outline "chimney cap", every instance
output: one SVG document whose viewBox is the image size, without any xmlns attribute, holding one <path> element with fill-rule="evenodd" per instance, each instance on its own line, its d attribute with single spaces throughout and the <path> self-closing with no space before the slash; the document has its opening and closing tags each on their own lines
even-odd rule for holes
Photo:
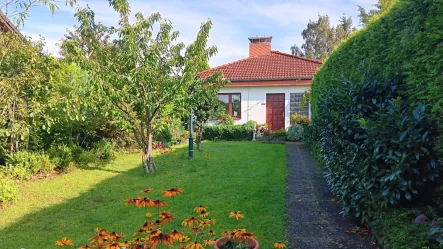
<svg viewBox="0 0 443 249">
<path fill-rule="evenodd" d="M 258 36 L 254 37 L 251 37 L 247 38 L 249 39 L 251 43 L 271 43 L 272 37 L 272 36 Z"/>
</svg>

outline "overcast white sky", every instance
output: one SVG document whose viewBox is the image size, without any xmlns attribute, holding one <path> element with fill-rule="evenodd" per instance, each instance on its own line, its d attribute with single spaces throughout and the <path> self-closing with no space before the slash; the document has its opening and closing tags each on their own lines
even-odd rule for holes
<svg viewBox="0 0 443 249">
<path fill-rule="evenodd" d="M 129 0 L 133 13 L 140 12 L 146 15 L 156 12 L 160 12 L 164 18 L 171 20 L 175 29 L 180 31 L 180 40 L 188 44 L 193 40 L 202 22 L 211 19 L 214 24 L 210 34 L 210 44 L 218 47 L 218 54 L 210 60 L 211 67 L 223 64 L 247 57 L 248 53 L 248 37 L 260 35 L 273 36 L 272 49 L 289 53 L 293 44 L 301 45 L 303 41 L 301 33 L 310 19 L 317 19 L 318 14 L 326 14 L 330 16 L 333 23 L 337 23 L 340 16 L 344 14 L 352 16 L 354 25 L 358 25 L 357 10 L 357 4 L 369 9 L 377 0 L 294 0 L 290 1 L 280 0 L 186 0 Z M 46 39 L 47 49 L 50 53 L 58 54 L 59 49 L 57 45 L 68 29 L 77 23 L 73 15 L 75 10 L 61 5 L 60 10 L 53 15 L 44 7 L 37 7 L 33 9 L 22 30 L 25 35 L 37 38 L 41 35 Z M 108 0 L 89 0 L 87 1 L 79 1 L 80 6 L 88 4 L 95 12 L 97 20 L 109 25 L 115 25 L 117 21 L 117 15 L 108 5 Z"/>
</svg>

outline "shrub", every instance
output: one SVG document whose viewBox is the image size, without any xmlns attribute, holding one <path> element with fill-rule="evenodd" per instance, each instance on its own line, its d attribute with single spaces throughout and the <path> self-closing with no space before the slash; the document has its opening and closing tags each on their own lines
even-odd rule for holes
<svg viewBox="0 0 443 249">
<path fill-rule="evenodd" d="M 217 117 L 217 120 L 215 120 L 216 125 L 223 125 L 230 126 L 234 125 L 234 120 L 231 115 L 227 114 L 229 113 L 225 113 Z"/>
<path fill-rule="evenodd" d="M 257 122 L 252 120 L 249 121 L 244 124 L 243 125 L 248 128 L 252 130 L 253 130 L 255 124 L 256 126 L 257 124 Z"/>
<path fill-rule="evenodd" d="M 6 166 L 2 166 L 1 168 L 2 172 L 7 178 L 17 180 L 27 180 L 31 178 L 32 176 L 31 172 L 27 169 L 25 165 L 21 164 L 22 165 L 15 165 L 7 164 Z"/>
<path fill-rule="evenodd" d="M 73 160 L 73 161 L 76 165 L 77 166 L 88 166 L 89 163 L 93 163 L 97 161 L 98 159 L 97 154 L 96 156 L 95 151 L 87 151 L 82 148 L 78 146 L 72 146 L 70 148 Z"/>
<path fill-rule="evenodd" d="M 276 138 L 286 138 L 287 134 L 285 128 L 283 128 L 277 131 L 271 132 L 270 131 L 270 136 Z"/>
<path fill-rule="evenodd" d="M 415 248 L 419 249 L 431 246 L 433 243 L 428 238 L 428 232 L 430 228 L 428 225 L 421 225 L 414 222 L 415 218 L 419 212 L 412 210 L 401 209 L 403 210 L 391 210 L 387 212 L 381 212 L 374 214 L 374 221 L 370 223 L 372 230 L 386 249 L 408 249 Z M 439 247 L 430 247 L 434 249 Z"/>
<path fill-rule="evenodd" d="M 95 153 L 91 151 L 83 151 L 75 160 L 76 164 L 80 167 L 84 166 L 88 166 L 90 163 L 94 163 L 97 162 L 98 159 Z"/>
<path fill-rule="evenodd" d="M 420 193 L 426 195 L 431 184 L 438 177 L 438 170 L 436 161 L 433 156 L 432 147 L 433 143 L 430 123 L 426 118 L 424 106 L 418 105 L 411 113 L 402 99 L 396 99 L 396 92 L 397 84 L 390 82 L 380 82 L 365 76 L 363 84 L 359 84 L 344 80 L 340 88 L 334 88 L 321 95 L 321 99 L 318 103 L 322 108 L 318 110 L 317 117 L 315 124 L 319 132 L 321 156 L 326 164 L 328 181 L 333 191 L 340 199 L 344 206 L 344 211 L 365 220 L 371 211 L 411 201 Z"/>
<path fill-rule="evenodd" d="M 4 202 L 11 201 L 16 198 L 17 194 L 17 188 L 16 184 L 12 179 L 4 178 L 0 178 L 0 202 Z"/>
<path fill-rule="evenodd" d="M 309 125 L 310 122 L 309 117 L 295 113 L 290 115 L 290 123 L 291 125 L 298 124 L 305 126 Z"/>
<path fill-rule="evenodd" d="M 302 139 L 304 127 L 300 124 L 294 124 L 288 129 L 287 134 L 287 140 L 290 141 L 299 141 Z"/>
<path fill-rule="evenodd" d="M 224 140 L 231 141 L 248 140 L 252 140 L 252 129 L 246 126 L 242 125 L 220 125 L 216 126 L 208 126 L 203 129 L 203 139 L 212 140 Z"/>
<path fill-rule="evenodd" d="M 49 153 L 50 160 L 59 168 L 63 170 L 67 170 L 70 167 L 74 165 L 74 159 L 72 153 L 71 148 L 65 145 L 59 145 L 54 147 L 50 148 Z"/>
<path fill-rule="evenodd" d="M 33 175 L 39 172 L 48 173 L 52 171 L 56 167 L 52 163 L 47 155 L 40 153 L 34 152 L 20 151 L 15 153 L 12 157 L 9 158 L 8 162 L 9 166 L 8 167 L 11 172 L 9 174 L 14 175 L 14 178 L 21 179 L 29 179 Z"/>
<path fill-rule="evenodd" d="M 440 164 L 443 163 L 443 117 L 442 113 L 443 103 L 443 74 L 441 73 L 443 66 L 441 41 L 443 36 L 443 9 L 440 1 L 436 0 L 417 1 L 413 0 L 403 0 L 397 2 L 392 8 L 379 15 L 368 25 L 360 31 L 356 32 L 333 52 L 325 62 L 314 78 L 310 95 L 313 118 L 324 119 L 324 114 L 332 119 L 342 118 L 336 110 L 343 105 L 349 105 L 339 98 L 334 99 L 335 103 L 328 106 L 333 109 L 327 109 L 322 98 L 326 95 L 333 94 L 331 90 L 338 90 L 342 93 L 364 83 L 364 79 L 369 72 L 373 79 L 387 84 L 391 82 L 396 84 L 391 94 L 390 99 L 401 98 L 401 104 L 389 106 L 401 109 L 406 114 L 393 116 L 392 118 L 405 118 L 409 116 L 408 126 L 413 124 L 415 117 L 408 115 L 421 103 L 426 106 L 425 113 L 418 115 L 427 117 L 428 125 L 420 121 L 415 128 L 411 126 L 413 139 L 419 139 L 418 134 L 422 135 L 427 140 L 432 136 L 435 143 L 430 145 L 428 141 L 420 141 L 421 145 L 414 143 L 410 144 L 403 140 L 412 134 L 404 129 L 398 134 L 405 134 L 401 142 L 392 141 L 393 149 L 390 143 L 384 157 L 380 156 L 377 160 L 385 161 L 398 160 L 407 162 L 406 168 L 413 171 L 405 175 L 415 179 L 420 175 L 426 180 L 431 180 L 428 163 L 423 158 L 430 152 L 435 152 Z M 385 124 L 379 123 L 380 135 L 386 135 L 390 138 L 400 130 L 394 127 L 392 123 L 403 121 L 385 120 Z M 361 140 L 361 133 L 354 130 L 359 122 L 357 118 L 354 123 L 348 123 L 342 133 L 348 133 L 350 144 L 353 138 Z M 342 162 L 347 169 L 372 160 L 372 155 L 368 154 L 367 158 L 356 156 L 361 161 Z M 377 104 L 381 103 L 377 95 L 364 94 L 369 102 L 374 98 Z M 393 182 L 401 174 L 406 173 L 402 171 L 398 172 L 389 170 Z M 385 172 L 384 163 L 375 162 L 376 171 Z M 331 150 L 327 153 L 341 155 L 348 148 L 342 148 L 338 150 Z M 359 143 L 353 143 L 356 151 L 360 145 L 360 150 L 369 151 L 364 148 L 367 144 Z M 343 86 L 343 78 L 352 79 L 352 86 Z M 410 152 L 421 159 L 409 161 Z M 359 70 L 364 59 L 368 70 Z M 393 198 L 390 187 L 385 198 Z M 378 154 L 381 148 L 377 146 L 371 153 Z M 320 132 L 317 137 L 327 135 L 325 130 Z M 395 198 L 403 193 L 408 197 L 412 194 L 401 191 Z M 411 146 L 418 146 L 422 151 L 414 150 Z M 381 102 L 387 105 L 388 96 L 384 95 L 385 101 Z M 396 151 L 401 146 L 405 146 L 402 152 Z M 417 164 L 423 164 L 423 168 L 412 166 Z M 431 127 L 432 135 L 425 132 Z M 408 159 L 401 158 L 403 151 Z M 388 111 L 388 106 L 378 109 Z M 437 167 L 434 160 L 431 167 Z M 367 108 L 361 104 L 360 109 Z M 325 121 L 322 125 L 330 125 Z M 335 118 L 331 114 L 337 114 Z M 327 110 L 331 115 L 325 113 Z M 392 155 L 387 154 L 391 151 Z"/>
<path fill-rule="evenodd" d="M 101 160 L 111 160 L 114 156 L 115 153 L 114 148 L 114 144 L 111 143 L 104 139 L 94 144 L 93 145 L 93 150 L 96 155 L 97 158 Z"/>
</svg>

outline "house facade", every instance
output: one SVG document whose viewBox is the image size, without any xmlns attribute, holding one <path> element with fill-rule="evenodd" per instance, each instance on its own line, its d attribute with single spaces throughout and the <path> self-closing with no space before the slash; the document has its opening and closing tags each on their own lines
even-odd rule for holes
<svg viewBox="0 0 443 249">
<path fill-rule="evenodd" d="M 296 113 L 310 117 L 310 108 L 308 104 L 302 108 L 300 104 L 304 92 L 309 89 L 314 75 L 321 65 L 319 61 L 271 50 L 271 45 L 272 37 L 255 37 L 249 38 L 250 42 L 249 47 L 249 57 L 244 59 L 213 68 L 199 73 L 199 77 L 206 77 L 220 71 L 225 79 L 229 79 L 232 82 L 219 90 L 218 98 L 225 103 L 228 112 L 234 119 L 236 124 L 243 124 L 251 120 L 258 122 L 260 124 L 266 123 L 271 131 L 276 131 L 290 126 L 290 115 Z"/>
</svg>

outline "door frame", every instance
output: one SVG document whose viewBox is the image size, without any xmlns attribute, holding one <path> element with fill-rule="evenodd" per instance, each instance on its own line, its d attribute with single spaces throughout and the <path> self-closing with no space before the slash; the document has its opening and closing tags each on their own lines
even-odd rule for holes
<svg viewBox="0 0 443 249">
<path fill-rule="evenodd" d="M 282 113 L 283 119 L 283 127 L 281 128 L 286 128 L 286 107 L 285 103 L 286 99 L 286 93 L 266 93 L 266 124 L 267 124 L 269 128 L 269 125 L 270 121 L 268 119 L 268 95 L 283 95 L 283 115 Z M 274 129 L 271 131 L 276 131 L 280 129 Z"/>
</svg>

